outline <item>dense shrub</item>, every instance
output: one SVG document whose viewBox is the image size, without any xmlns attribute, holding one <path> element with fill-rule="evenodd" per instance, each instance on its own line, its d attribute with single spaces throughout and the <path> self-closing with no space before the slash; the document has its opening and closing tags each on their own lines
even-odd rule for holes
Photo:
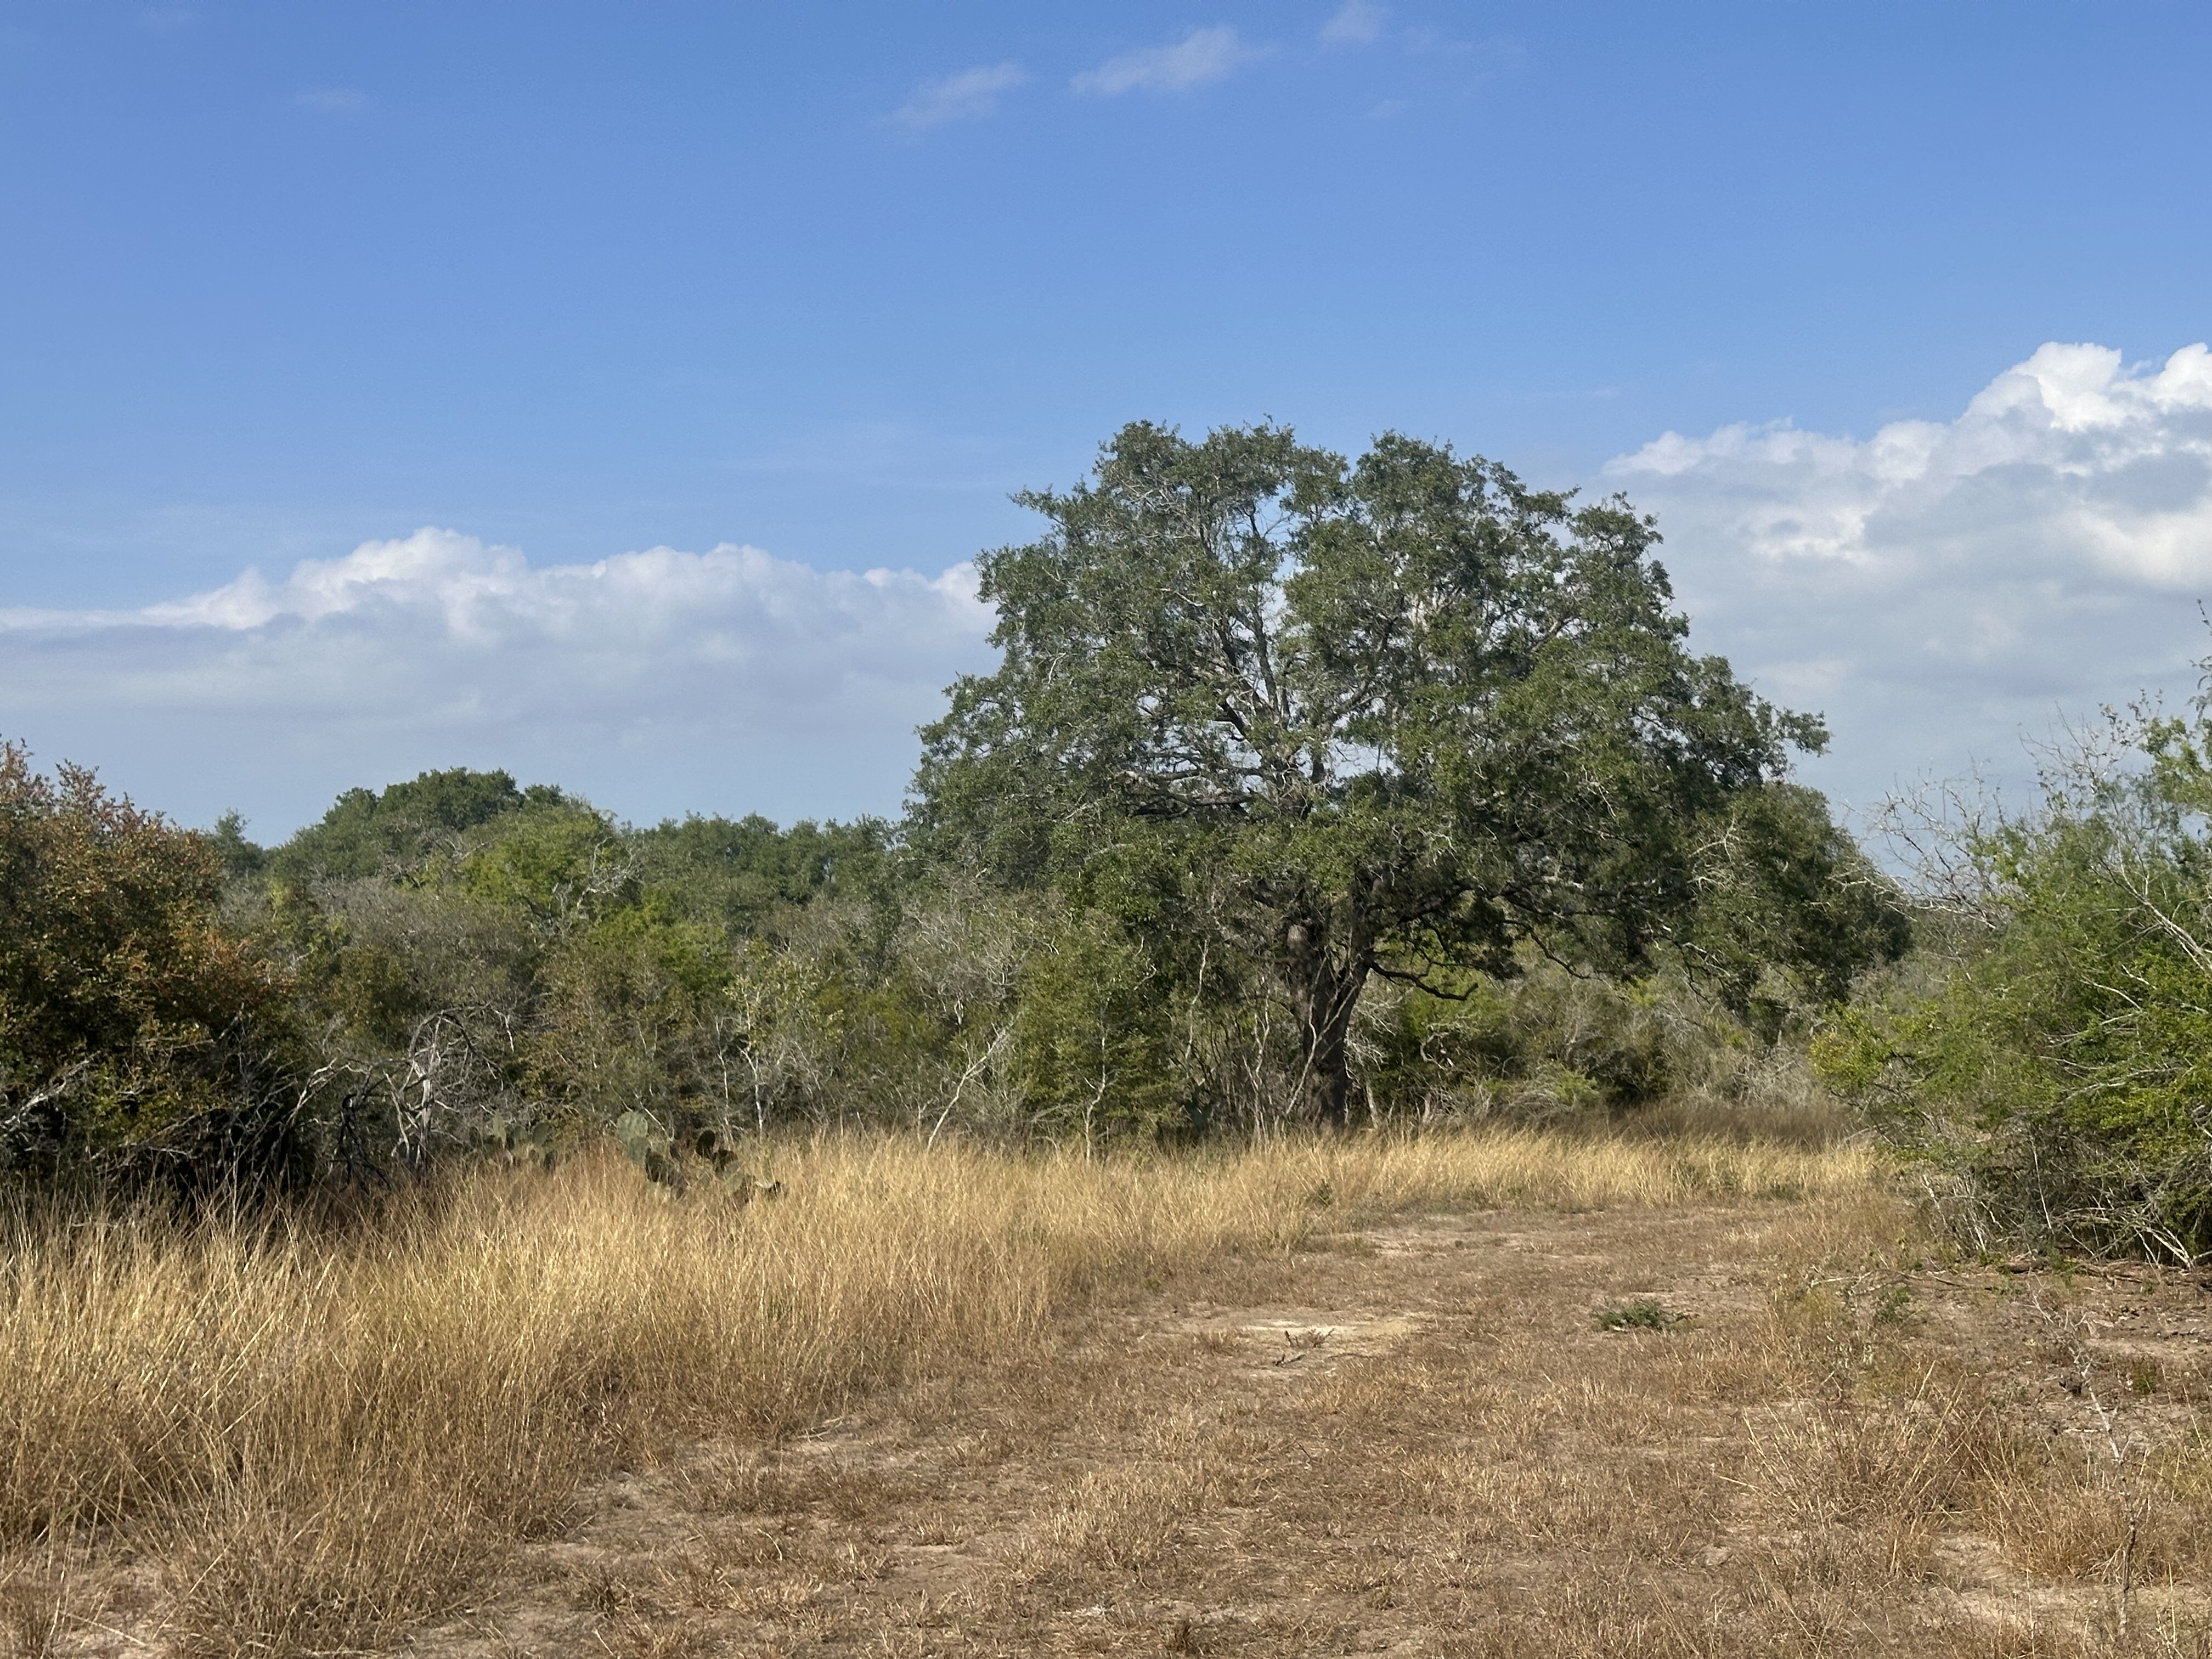
<svg viewBox="0 0 2212 1659">
<path fill-rule="evenodd" d="M 2043 799 L 2034 811 L 1965 820 L 1951 832 L 1941 950 L 1834 1020 L 1816 1042 L 1815 1057 L 1826 1078 L 1861 1101 L 1927 1163 L 1934 1184 L 1962 1225 L 1987 1241 L 2027 1238 L 2063 1249 L 2140 1247 L 2187 1261 L 2212 1249 L 2212 707 L 2200 702 L 2194 718 L 2115 717 L 2101 742 L 2078 749 L 2046 772 Z"/>
<path fill-rule="evenodd" d="M 90 770 L 64 765 L 52 777 L 35 772 L 21 746 L 0 743 L 0 1160 L 42 1169 L 79 1161 L 196 1160 L 267 1154 L 258 1022 L 279 1000 L 282 984 L 219 920 L 224 860 L 214 843 L 106 791 Z"/>
</svg>

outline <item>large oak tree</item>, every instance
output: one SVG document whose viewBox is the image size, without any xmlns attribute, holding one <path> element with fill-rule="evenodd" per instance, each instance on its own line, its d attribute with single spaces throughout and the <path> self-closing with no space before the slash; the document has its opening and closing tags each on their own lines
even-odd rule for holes
<svg viewBox="0 0 2212 1659">
<path fill-rule="evenodd" d="M 1352 463 L 1273 426 L 1218 429 L 1196 443 L 1159 426 L 1136 422 L 1107 442 L 1088 482 L 1017 498 L 1048 521 L 1039 539 L 981 556 L 981 593 L 998 608 L 999 671 L 957 682 L 947 716 L 927 730 L 914 821 L 921 839 L 1012 884 L 1059 879 L 1117 843 L 1167 844 L 1210 882 L 1228 884 L 1238 941 L 1296 1014 L 1307 1104 L 1322 1121 L 1343 1122 L 1349 1103 L 1347 1030 L 1362 988 L 1377 973 L 1447 990 L 1469 970 L 1509 973 L 1527 944 L 1607 971 L 1633 971 L 1693 914 L 1711 840 L 1740 799 L 1779 781 L 1790 751 L 1826 741 L 1817 720 L 1778 710 L 1750 693 L 1720 658 L 1692 653 L 1645 519 L 1617 500 L 1576 507 L 1565 495 L 1530 490 L 1501 465 L 1391 434 Z"/>
</svg>

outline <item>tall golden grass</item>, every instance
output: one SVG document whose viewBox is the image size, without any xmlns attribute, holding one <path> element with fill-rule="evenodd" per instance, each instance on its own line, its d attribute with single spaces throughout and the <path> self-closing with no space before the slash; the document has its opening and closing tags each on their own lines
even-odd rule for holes
<svg viewBox="0 0 2212 1659">
<path fill-rule="evenodd" d="M 1090 1161 L 869 1139 L 830 1139 L 771 1149 L 786 1197 L 742 1206 L 705 1194 L 671 1199 L 616 1158 L 580 1160 L 551 1175 L 482 1169 L 349 1217 L 208 1215 L 19 1199 L 0 1218 L 0 1541 L 18 1551 L 119 1539 L 161 1564 L 170 1641 L 185 1652 L 300 1651 L 362 1645 L 457 1596 L 509 1541 L 560 1523 L 583 1480 L 621 1460 L 650 1460 L 698 1437 L 775 1434 L 830 1414 L 856 1392 L 1032 1345 L 1055 1311 L 1233 1253 L 1287 1250 L 1322 1213 L 1518 1204 L 1577 1207 L 1828 1193 L 1866 1185 L 1876 1170 L 1868 1152 L 1698 1136 L 1617 1138 L 1503 1132 L 1285 1144 L 1201 1155 Z"/>
</svg>

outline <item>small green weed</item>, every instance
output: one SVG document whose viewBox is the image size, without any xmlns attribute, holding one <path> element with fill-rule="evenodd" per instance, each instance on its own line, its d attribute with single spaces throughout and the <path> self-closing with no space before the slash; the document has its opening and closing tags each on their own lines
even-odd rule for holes
<svg viewBox="0 0 2212 1659">
<path fill-rule="evenodd" d="M 1625 1303 L 1609 1304 L 1598 1310 L 1595 1317 L 1598 1329 L 1610 1331 L 1627 1329 L 1665 1329 L 1680 1322 L 1684 1316 L 1666 1309 L 1658 1300 L 1649 1298 L 1635 1298 Z"/>
</svg>

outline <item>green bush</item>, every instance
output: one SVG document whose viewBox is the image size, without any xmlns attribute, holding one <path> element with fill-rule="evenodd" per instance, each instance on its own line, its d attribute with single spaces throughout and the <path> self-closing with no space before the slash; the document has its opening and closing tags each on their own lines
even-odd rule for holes
<svg viewBox="0 0 2212 1659">
<path fill-rule="evenodd" d="M 2142 1249 L 2190 1261 L 2212 1249 L 2212 843 L 2206 829 L 2212 802 L 2212 706 L 2200 701 L 2193 718 L 2114 717 L 2106 741 L 2050 769 L 2038 809 L 1969 823 L 1949 838 L 1955 861 L 1946 946 L 1831 1023 L 1814 1042 L 1814 1062 L 1832 1085 L 1858 1100 L 1925 1163 L 1935 1191 L 1967 1231 L 1986 1243 L 2027 1242 L 2069 1249 Z"/>
<path fill-rule="evenodd" d="M 280 1155 L 281 1126 L 265 1088 L 260 1023 L 280 1002 L 283 985 L 219 919 L 225 862 L 216 843 L 106 792 L 90 771 L 64 764 L 51 778 L 33 771 L 21 746 L 0 743 L 0 1163 L 41 1170 L 78 1162 L 264 1162 Z"/>
</svg>

